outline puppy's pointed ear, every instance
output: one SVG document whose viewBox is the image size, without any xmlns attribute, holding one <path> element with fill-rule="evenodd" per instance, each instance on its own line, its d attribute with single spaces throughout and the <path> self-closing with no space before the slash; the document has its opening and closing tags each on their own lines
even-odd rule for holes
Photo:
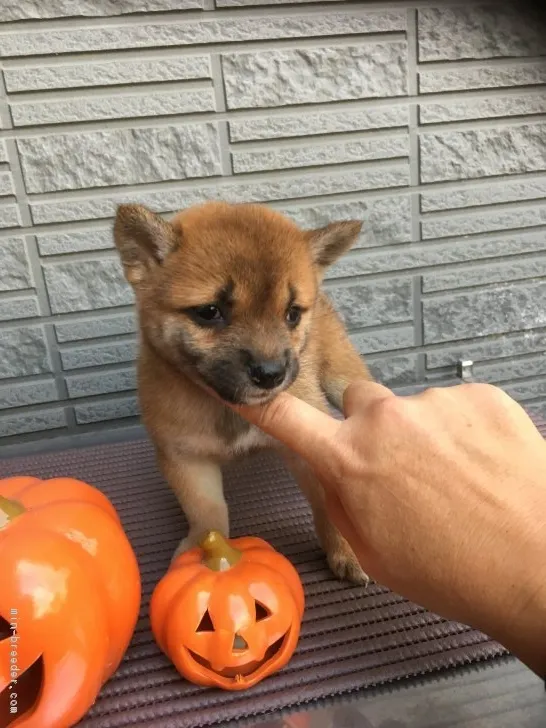
<svg viewBox="0 0 546 728">
<path fill-rule="evenodd" d="M 133 285 L 138 284 L 154 266 L 161 265 L 166 256 L 178 246 L 180 233 L 176 232 L 171 224 L 142 205 L 125 204 L 118 207 L 114 225 L 114 241 L 119 252 L 127 280 Z"/>
<path fill-rule="evenodd" d="M 362 228 L 362 222 L 354 220 L 350 221 L 343 221 L 331 223 L 325 227 L 308 232 L 308 237 L 315 263 L 319 268 L 326 268 L 333 264 L 339 257 L 354 245 Z"/>
</svg>

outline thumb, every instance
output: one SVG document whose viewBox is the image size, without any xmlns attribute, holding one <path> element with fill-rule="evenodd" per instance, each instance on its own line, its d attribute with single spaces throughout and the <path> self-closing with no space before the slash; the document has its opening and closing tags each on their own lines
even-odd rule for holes
<svg viewBox="0 0 546 728">
<path fill-rule="evenodd" d="M 288 393 L 284 392 L 278 395 L 274 400 L 263 406 L 240 406 L 235 409 L 243 417 L 266 433 L 283 443 L 290 449 L 310 462 L 316 462 L 324 458 L 328 459 L 332 441 L 337 435 L 341 426 L 339 421 Z"/>
</svg>

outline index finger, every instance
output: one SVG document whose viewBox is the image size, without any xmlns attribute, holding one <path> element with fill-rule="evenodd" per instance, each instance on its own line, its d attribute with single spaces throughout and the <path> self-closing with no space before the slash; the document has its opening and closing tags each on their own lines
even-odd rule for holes
<svg viewBox="0 0 546 728">
<path fill-rule="evenodd" d="M 328 447 L 339 432 L 341 425 L 339 421 L 288 393 L 284 392 L 278 395 L 274 400 L 263 406 L 239 406 L 235 409 L 246 419 L 270 435 L 307 460 L 316 462 L 324 457 L 328 458 Z"/>
<path fill-rule="evenodd" d="M 344 393 L 343 400 L 343 409 L 346 417 L 350 417 L 356 412 L 364 413 L 371 405 L 388 398 L 392 398 L 396 396 L 393 392 L 383 385 L 370 380 L 360 380 L 354 382 L 347 387 Z"/>
</svg>

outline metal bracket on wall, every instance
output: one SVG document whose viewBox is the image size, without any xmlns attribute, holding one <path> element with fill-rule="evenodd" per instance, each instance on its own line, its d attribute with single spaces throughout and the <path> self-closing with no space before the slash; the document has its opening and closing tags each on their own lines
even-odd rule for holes
<svg viewBox="0 0 546 728">
<path fill-rule="evenodd" d="M 475 381 L 473 369 L 474 363 L 472 360 L 466 359 L 458 359 L 456 367 L 456 376 L 464 382 L 471 382 Z"/>
</svg>

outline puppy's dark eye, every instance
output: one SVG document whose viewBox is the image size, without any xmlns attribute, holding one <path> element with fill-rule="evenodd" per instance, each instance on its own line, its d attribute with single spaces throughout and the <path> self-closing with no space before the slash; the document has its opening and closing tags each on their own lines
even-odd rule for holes
<svg viewBox="0 0 546 728">
<path fill-rule="evenodd" d="M 298 325 L 301 319 L 302 314 L 302 310 L 299 306 L 291 305 L 288 309 L 286 316 L 286 320 L 289 326 L 294 328 Z"/>
<path fill-rule="evenodd" d="M 207 321 L 218 320 L 223 318 L 219 308 L 213 305 L 208 305 L 195 308 L 195 314 L 202 319 Z"/>
<path fill-rule="evenodd" d="M 194 307 L 188 310 L 189 314 L 196 323 L 203 326 L 213 326 L 225 324 L 225 319 L 219 307 L 212 305 L 205 305 Z"/>
</svg>

